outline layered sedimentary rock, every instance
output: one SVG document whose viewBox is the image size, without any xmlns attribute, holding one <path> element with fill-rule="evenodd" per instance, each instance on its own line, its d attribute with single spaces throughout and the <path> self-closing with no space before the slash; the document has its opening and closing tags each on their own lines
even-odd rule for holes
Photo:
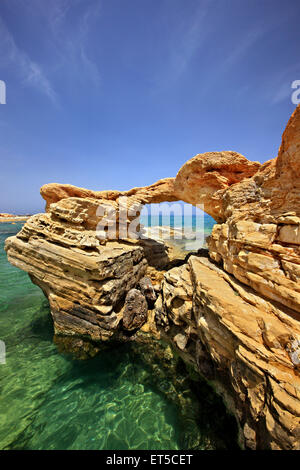
<svg viewBox="0 0 300 470">
<path fill-rule="evenodd" d="M 146 299 L 142 292 L 137 289 L 131 289 L 127 294 L 125 299 L 125 303 L 123 315 L 123 327 L 127 330 L 131 331 L 141 327 L 146 323 L 147 319 L 148 311 L 148 307 Z"/>
<path fill-rule="evenodd" d="M 182 166 L 175 178 L 167 178 L 145 188 L 135 188 L 127 192 L 111 191 L 91 191 L 69 185 L 51 184 L 41 187 L 41 193 L 46 202 L 46 213 L 31 217 L 18 235 L 7 240 L 6 247 L 8 258 L 13 264 L 28 272 L 34 282 L 42 288 L 49 300 L 56 333 L 88 339 L 97 343 L 112 338 L 132 337 L 140 329 L 158 334 L 173 345 L 187 362 L 214 384 L 236 416 L 240 426 L 240 443 L 247 448 L 299 449 L 300 444 L 300 290 L 298 281 L 300 268 L 300 106 L 292 116 L 283 135 L 278 157 L 261 165 L 233 152 L 212 152 L 197 155 Z M 179 200 L 202 206 L 217 222 L 208 241 L 209 255 L 202 251 L 171 269 L 167 248 L 160 242 L 142 238 L 139 222 L 139 215 L 143 204 Z M 156 283 L 152 289 L 149 279 L 145 280 L 145 274 Z"/>
<path fill-rule="evenodd" d="M 162 294 L 156 305 L 156 316 L 166 339 L 177 346 L 184 359 L 192 363 L 196 369 L 213 383 L 237 417 L 241 427 L 241 437 L 248 448 L 298 449 L 300 440 L 299 363 L 299 342 L 300 324 L 293 312 L 267 301 L 213 263 L 205 256 L 191 256 L 185 266 L 173 269 L 166 274 L 162 286 Z"/>
</svg>

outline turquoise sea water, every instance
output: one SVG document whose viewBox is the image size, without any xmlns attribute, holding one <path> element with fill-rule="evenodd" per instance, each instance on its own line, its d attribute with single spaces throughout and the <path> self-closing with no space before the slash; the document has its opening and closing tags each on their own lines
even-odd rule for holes
<svg viewBox="0 0 300 470">
<path fill-rule="evenodd" d="M 227 414 L 221 399 L 205 383 L 190 379 L 181 360 L 174 358 L 168 348 L 163 348 L 161 354 L 159 346 L 138 344 L 115 345 L 92 359 L 84 361 L 77 360 L 66 354 L 61 354 L 53 341 L 53 327 L 47 301 L 39 288 L 32 284 L 27 274 L 10 265 L 3 248 L 5 238 L 18 232 L 22 224 L 0 224 L 0 339 L 6 344 L 6 364 L 0 364 L 0 449 L 151 449 L 155 450 L 172 449 L 236 448 L 236 430 L 233 418 Z"/>
<path fill-rule="evenodd" d="M 178 247 L 184 252 L 197 251 L 198 249 L 206 247 L 206 237 L 210 234 L 213 227 L 216 222 L 212 217 L 207 214 L 199 212 L 193 215 L 156 215 L 151 214 L 147 215 L 141 215 L 140 219 L 141 224 L 151 232 L 147 232 L 147 236 L 154 238 L 158 235 L 159 238 L 163 238 L 167 242 Z M 163 233 L 158 231 L 157 228 L 162 227 L 171 227 L 175 229 L 175 236 L 170 230 L 170 233 Z"/>
</svg>

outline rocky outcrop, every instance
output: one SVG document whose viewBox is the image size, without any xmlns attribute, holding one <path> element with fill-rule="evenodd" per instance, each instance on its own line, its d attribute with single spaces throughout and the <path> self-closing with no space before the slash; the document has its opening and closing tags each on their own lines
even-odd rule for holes
<svg viewBox="0 0 300 470">
<path fill-rule="evenodd" d="M 148 277 L 143 277 L 139 282 L 139 289 L 140 287 L 142 293 L 145 297 L 149 308 L 153 307 L 155 303 L 157 297 L 153 286 L 150 278 Z"/>
<path fill-rule="evenodd" d="M 6 240 L 6 252 L 11 263 L 28 272 L 32 280 L 42 288 L 49 300 L 56 334 L 79 338 L 97 343 L 110 339 L 133 339 L 140 328 L 171 343 L 186 362 L 211 382 L 237 418 L 240 428 L 240 443 L 247 448 L 300 449 L 300 290 L 298 281 L 300 268 L 300 106 L 292 116 L 283 135 L 278 157 L 262 165 L 234 152 L 212 152 L 197 155 L 182 167 L 175 178 L 167 178 L 145 188 L 135 188 L 129 191 L 91 191 L 69 185 L 50 184 L 42 187 L 41 193 L 46 202 L 46 213 L 32 216 L 17 235 Z M 208 241 L 209 253 L 202 251 L 184 261 L 170 263 L 170 252 L 162 242 L 144 238 L 139 222 L 139 215 L 143 204 L 181 200 L 195 205 L 202 204 L 206 212 L 214 217 L 217 222 Z"/>
</svg>

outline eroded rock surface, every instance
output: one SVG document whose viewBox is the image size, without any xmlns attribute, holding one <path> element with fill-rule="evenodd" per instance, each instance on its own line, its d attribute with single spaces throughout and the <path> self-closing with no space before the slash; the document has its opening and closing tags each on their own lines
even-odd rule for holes
<svg viewBox="0 0 300 470">
<path fill-rule="evenodd" d="M 213 383 L 237 418 L 240 426 L 240 443 L 247 448 L 300 449 L 300 289 L 299 285 L 300 265 L 300 109 L 299 105 L 291 117 L 283 135 L 278 157 L 263 164 L 251 162 L 236 152 L 212 152 L 197 155 L 180 168 L 176 178 L 167 178 L 145 188 L 135 188 L 126 192 L 112 191 L 91 191 L 69 185 L 49 184 L 42 187 L 41 193 L 46 202 L 46 213 L 32 216 L 17 235 L 6 240 L 6 249 L 9 262 L 28 272 L 32 280 L 41 287 L 49 300 L 56 334 L 73 336 L 97 343 L 116 337 L 122 339 L 122 330 L 139 328 L 169 341 L 192 367 Z M 144 203 L 183 200 L 192 204 L 203 204 L 205 211 L 217 220 L 208 242 L 209 251 L 206 257 L 202 252 L 170 269 L 168 250 L 162 242 L 140 237 L 139 215 Z M 153 291 L 149 282 L 141 281 L 146 275 L 154 283 Z M 124 219 L 123 212 L 125 200 L 129 210 Z M 103 233 L 110 231 L 111 238 L 101 237 Z M 131 301 L 133 291 L 136 302 Z"/>
<path fill-rule="evenodd" d="M 147 301 L 147 303 L 150 308 L 153 307 L 157 297 L 153 286 L 150 278 L 148 277 L 143 277 L 139 282 L 139 287 L 142 293 L 145 297 Z"/>
<path fill-rule="evenodd" d="M 174 190 L 179 199 L 195 205 L 203 205 L 204 211 L 213 217 L 217 221 L 224 221 L 223 192 L 232 185 L 252 176 L 257 172 L 261 165 L 259 162 L 253 162 L 248 160 L 239 153 L 231 151 L 225 151 L 223 152 L 209 152 L 197 155 L 184 164 L 177 174 L 174 184 Z"/>
</svg>

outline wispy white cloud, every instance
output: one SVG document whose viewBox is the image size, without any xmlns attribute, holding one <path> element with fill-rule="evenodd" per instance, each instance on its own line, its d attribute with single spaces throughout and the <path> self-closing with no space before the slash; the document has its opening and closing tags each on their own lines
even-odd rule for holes
<svg viewBox="0 0 300 470">
<path fill-rule="evenodd" d="M 49 80 L 45 75 L 42 70 L 40 66 L 36 63 L 32 61 L 26 56 L 22 56 L 22 67 L 25 73 L 25 82 L 34 87 L 42 91 L 54 104 L 58 105 L 58 97 Z"/>
<path fill-rule="evenodd" d="M 297 64 L 293 64 L 284 70 L 279 71 L 278 75 L 276 76 L 273 75 L 272 80 L 269 81 L 267 90 L 266 91 L 266 96 L 272 105 L 276 105 L 288 99 L 291 100 L 291 97 L 294 90 L 291 87 L 293 80 L 300 80 L 300 65 L 298 62 Z"/>
<path fill-rule="evenodd" d="M 92 3 L 86 8 L 85 12 L 80 21 L 79 27 L 80 33 L 80 35 L 82 39 L 86 37 L 89 33 L 92 27 L 97 21 L 102 10 L 102 1 L 100 0 L 92 0 Z"/>
<path fill-rule="evenodd" d="M 17 45 L 12 34 L 0 16 L 0 59 L 2 66 L 14 66 L 22 81 L 26 85 L 28 85 L 36 89 L 45 95 L 56 105 L 58 104 L 58 97 L 50 81 L 41 67 L 38 63 L 31 59 L 29 55 L 19 47 Z"/>
<path fill-rule="evenodd" d="M 257 44 L 262 37 L 266 34 L 267 30 L 260 25 L 256 24 L 251 26 L 248 31 L 245 31 L 243 35 L 238 37 L 233 47 L 222 59 L 215 62 L 213 72 L 212 72 L 209 80 L 206 80 L 205 86 L 202 87 L 201 91 L 203 96 L 208 93 L 216 86 L 220 79 L 220 77 L 224 80 L 228 79 L 228 75 L 239 67 L 241 67 L 250 50 Z M 236 89 L 236 97 L 237 99 L 245 93 L 249 91 L 249 84 L 242 83 L 240 87 Z"/>
<path fill-rule="evenodd" d="M 177 47 L 173 52 L 171 59 L 172 63 L 172 67 L 176 70 L 176 78 L 182 75 L 185 71 L 196 52 L 203 46 L 208 35 L 209 31 L 205 20 L 209 11 L 211 2 L 206 0 L 202 0 L 194 15 L 189 22 L 183 24 L 184 31 Z"/>
<path fill-rule="evenodd" d="M 262 37 L 266 33 L 266 29 L 261 26 L 254 26 L 254 27 L 245 32 L 244 36 L 238 38 L 235 46 L 232 50 L 224 59 L 221 63 L 221 67 L 224 72 L 230 69 L 238 62 L 245 57 L 247 53 Z"/>
<path fill-rule="evenodd" d="M 156 90 L 163 89 L 167 85 L 177 82 L 182 76 L 188 70 L 193 59 L 198 56 L 201 61 L 201 54 L 206 55 L 207 50 L 210 46 L 210 41 L 213 40 L 216 33 L 216 22 L 213 21 L 214 15 L 215 0 L 201 0 L 198 5 L 193 15 L 179 21 L 176 30 L 176 37 L 172 37 L 170 43 L 170 49 L 168 52 L 168 59 L 163 70 L 163 76 L 158 76 L 161 81 Z M 249 50 L 258 43 L 261 38 L 269 31 L 263 23 L 257 23 L 252 26 L 241 36 L 237 38 L 236 42 L 229 52 L 213 62 L 208 70 L 203 69 L 203 76 L 207 75 L 201 85 L 201 92 L 203 95 L 216 85 L 220 78 L 231 72 L 236 65 L 245 58 Z"/>
<path fill-rule="evenodd" d="M 238 38 L 236 45 L 230 54 L 220 63 L 218 72 L 223 76 L 244 59 L 247 55 L 250 49 L 254 47 L 259 47 L 260 40 L 272 34 L 276 36 L 276 32 L 283 24 L 288 22 L 293 14 L 292 9 L 287 9 L 282 17 L 275 15 L 266 22 L 262 19 L 257 21 L 243 36 Z M 278 70 L 277 73 L 272 72 L 268 81 L 265 77 L 261 81 L 261 85 L 252 90 L 249 84 L 243 84 L 236 92 L 237 97 L 242 94 L 252 92 L 256 94 L 259 92 L 259 88 L 263 89 L 264 98 L 271 104 L 276 104 L 288 98 L 291 94 L 291 82 L 298 77 L 300 80 L 300 63 L 291 65 L 284 70 Z"/>
<path fill-rule="evenodd" d="M 207 81 L 201 91 L 203 95 L 207 94 L 217 83 L 220 78 L 224 79 L 238 68 L 243 68 L 243 63 L 253 48 L 259 47 L 260 42 L 279 27 L 281 23 L 287 21 L 286 17 L 281 19 L 275 18 L 266 23 L 262 20 L 257 20 L 251 25 L 249 25 L 248 30 L 237 36 L 234 46 L 228 53 L 224 55 L 223 59 L 216 61 L 213 72 L 209 81 Z M 240 87 L 236 89 L 236 99 L 240 98 L 243 94 L 252 92 L 250 83 L 242 83 Z M 255 89 L 255 93 L 257 93 L 258 89 Z"/>
<path fill-rule="evenodd" d="M 67 14 L 72 6 L 72 2 L 69 0 L 59 0 L 51 3 L 51 8 L 42 10 L 40 1 L 37 5 L 34 5 L 35 9 L 38 5 L 40 7 L 40 13 L 44 12 L 44 15 L 49 17 L 49 23 L 52 29 L 54 34 L 60 29 L 62 25 L 65 20 Z M 76 0 L 73 0 L 73 6 L 78 3 Z"/>
<path fill-rule="evenodd" d="M 54 84 L 58 83 L 61 88 L 63 84 L 61 78 L 65 77 L 67 81 L 71 75 L 73 83 L 91 83 L 94 88 L 99 89 L 101 82 L 101 77 L 97 62 L 93 58 L 92 53 L 93 49 L 91 40 L 91 36 L 100 16 L 102 5 L 102 0 L 54 0 L 48 3 L 37 0 L 22 3 L 23 15 L 29 18 L 33 18 L 32 24 L 44 25 L 45 33 L 42 38 L 43 43 L 42 47 L 48 48 L 50 54 L 45 54 L 46 62 L 42 64 L 33 59 L 29 53 L 18 46 L 12 33 L 0 17 L 0 58 L 2 66 L 14 64 L 21 77 L 23 84 L 37 89 L 49 98 L 54 104 L 59 105 L 58 93 Z"/>
<path fill-rule="evenodd" d="M 97 88 L 100 86 L 101 80 L 100 72 L 96 63 L 88 57 L 87 53 L 85 48 L 81 45 L 80 50 L 80 54 L 81 60 L 90 78 L 93 82 L 94 84 Z"/>
</svg>

